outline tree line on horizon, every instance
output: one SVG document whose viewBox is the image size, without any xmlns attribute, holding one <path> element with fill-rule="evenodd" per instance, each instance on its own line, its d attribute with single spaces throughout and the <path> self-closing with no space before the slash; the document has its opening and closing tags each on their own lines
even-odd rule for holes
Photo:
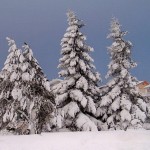
<svg viewBox="0 0 150 150">
<path fill-rule="evenodd" d="M 103 86 L 100 85 L 101 77 L 93 63 L 94 61 L 90 54 L 94 49 L 86 44 L 86 38 L 80 30 L 84 25 L 83 21 L 79 20 L 76 16 L 73 11 L 68 11 L 67 15 L 68 19 L 68 27 L 61 41 L 61 56 L 58 67 L 60 69 L 59 76 L 62 80 L 57 79 L 52 81 L 48 80 L 38 62 L 33 55 L 32 50 L 27 43 L 24 43 L 23 50 L 17 48 L 14 39 L 6 38 L 9 46 L 8 55 L 0 74 L 0 130 L 2 131 L 6 130 L 15 134 L 38 134 L 42 132 L 74 131 L 90 131 L 113 130 L 141 129 L 148 118 L 150 114 L 150 108 L 148 104 L 148 99 L 140 95 L 136 86 L 138 80 L 130 74 L 130 70 L 138 65 L 132 60 L 131 55 L 132 43 L 123 39 L 127 32 L 122 31 L 119 21 L 114 17 L 111 22 L 110 32 L 107 37 L 112 40 L 112 44 L 107 48 L 110 56 L 110 62 L 108 66 L 108 72 L 106 77 L 110 80 Z"/>
</svg>

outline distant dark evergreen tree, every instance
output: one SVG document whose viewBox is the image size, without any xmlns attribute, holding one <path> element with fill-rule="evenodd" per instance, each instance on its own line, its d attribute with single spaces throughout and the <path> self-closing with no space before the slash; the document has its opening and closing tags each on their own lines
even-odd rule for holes
<svg viewBox="0 0 150 150">
<path fill-rule="evenodd" d="M 58 109 L 58 115 L 59 113 L 58 119 L 60 124 L 62 118 L 62 127 L 68 128 L 72 130 L 94 131 L 97 130 L 97 126 L 94 123 L 90 118 L 90 116 L 94 116 L 96 112 L 95 102 L 98 98 L 99 89 L 98 86 L 100 79 L 99 73 L 95 72 L 95 66 L 92 64 L 94 60 L 90 57 L 89 52 L 93 51 L 93 47 L 87 46 L 85 42 L 86 38 L 80 31 L 80 30 L 84 25 L 82 21 L 78 19 L 72 11 L 67 12 L 69 28 L 68 26 L 65 34 L 61 41 L 61 45 L 62 47 L 61 51 L 62 57 L 58 68 L 62 69 L 59 73 L 60 77 L 64 77 L 64 80 L 55 86 L 53 86 L 53 90 L 56 95 L 56 102 Z"/>
<path fill-rule="evenodd" d="M 146 111 L 147 107 L 146 104 L 136 88 L 136 78 L 132 76 L 131 75 L 129 71 L 131 69 L 137 65 L 133 62 L 131 58 L 131 50 L 132 46 L 131 42 L 127 41 L 126 42 L 123 38 L 127 32 L 122 31 L 120 27 L 121 27 L 117 19 L 113 19 L 111 23 L 111 32 L 108 36 L 109 39 L 110 37 L 113 41 L 112 45 L 108 48 L 111 60 L 111 61 L 108 66 L 109 71 L 108 72 L 107 77 L 110 77 L 110 80 L 103 89 L 105 89 L 105 93 L 101 98 L 101 99 L 98 104 L 97 112 L 97 116 L 102 120 L 105 122 L 109 129 L 122 129 L 126 130 L 128 128 L 141 128 L 143 123 L 144 123 L 146 116 Z"/>
</svg>

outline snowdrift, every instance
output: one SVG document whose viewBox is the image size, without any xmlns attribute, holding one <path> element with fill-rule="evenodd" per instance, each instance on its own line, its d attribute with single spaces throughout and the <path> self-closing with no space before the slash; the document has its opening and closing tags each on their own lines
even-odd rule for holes
<svg viewBox="0 0 150 150">
<path fill-rule="evenodd" d="M 43 133 L 40 135 L 26 135 L 22 136 L 12 135 L 1 135 L 0 138 L 0 150 L 149 150 L 150 148 L 150 131 L 146 130 L 128 130 L 126 131 L 112 131 L 90 132 L 71 132 L 47 133 Z"/>
</svg>

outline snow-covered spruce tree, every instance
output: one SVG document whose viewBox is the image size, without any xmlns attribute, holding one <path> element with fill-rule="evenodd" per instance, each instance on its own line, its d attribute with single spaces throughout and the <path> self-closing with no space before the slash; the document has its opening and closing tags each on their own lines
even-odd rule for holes
<svg viewBox="0 0 150 150">
<path fill-rule="evenodd" d="M 25 59 L 25 61 L 22 67 L 21 67 L 23 70 L 22 79 L 26 85 L 25 88 L 28 87 L 26 90 L 25 94 L 29 102 L 28 106 L 26 106 L 27 111 L 29 120 L 30 121 L 31 129 L 34 129 L 33 133 L 39 133 L 43 130 L 44 131 L 51 131 L 50 126 L 54 111 L 53 113 L 54 104 L 53 106 L 54 100 L 52 95 L 50 92 L 50 84 L 48 80 L 45 76 L 43 72 L 36 59 L 34 58 L 33 53 L 29 46 L 26 44 L 23 46 L 24 50 L 23 55 Z"/>
<path fill-rule="evenodd" d="M 133 62 L 131 58 L 131 50 L 132 46 L 131 42 L 123 40 L 123 36 L 128 32 L 125 32 L 121 31 L 121 26 L 118 21 L 117 19 L 113 18 L 111 24 L 111 32 L 108 36 L 109 39 L 110 37 L 113 41 L 112 45 L 108 48 L 111 60 L 111 61 L 108 66 L 109 71 L 108 72 L 107 77 L 110 77 L 110 81 L 106 84 L 108 92 L 105 95 L 100 98 L 102 99 L 98 102 L 97 115 L 97 116 L 107 124 L 109 129 L 122 129 L 126 130 L 128 128 L 141 128 L 146 116 L 145 111 L 146 113 L 146 104 L 143 99 L 138 92 L 135 86 L 136 84 L 136 78 L 132 76 L 131 75 L 129 71 L 129 70 L 137 65 Z"/>
<path fill-rule="evenodd" d="M 3 107 L 2 116 L 2 128 L 13 129 L 20 134 L 26 134 L 30 131 L 31 134 L 36 133 L 40 133 L 44 124 L 46 124 L 45 119 L 49 117 L 53 110 L 53 106 L 50 100 L 52 98 L 49 92 L 49 87 L 48 82 L 43 73 L 36 60 L 33 56 L 32 50 L 26 45 L 24 46 L 25 50 L 23 54 L 20 49 L 19 51 L 16 46 L 14 41 L 8 38 L 7 37 L 9 44 L 10 48 L 9 50 L 10 54 L 8 56 L 3 69 L 0 74 L 3 79 L 1 86 L 2 88 L 0 92 L 1 96 L 1 106 Z M 44 116 L 43 121 L 41 118 Z"/>
<path fill-rule="evenodd" d="M 61 114 L 62 117 L 58 116 L 57 124 L 62 118 L 62 127 L 67 128 L 71 130 L 77 131 L 93 131 L 97 130 L 96 125 L 91 121 L 90 116 L 94 116 L 96 112 L 96 109 L 94 101 L 98 98 L 98 83 L 100 79 L 99 73 L 95 72 L 95 66 L 91 63 L 93 63 L 93 59 L 89 56 L 89 52 L 93 51 L 93 47 L 87 46 L 85 42 L 86 38 L 79 30 L 84 26 L 80 20 L 76 18 L 75 14 L 71 11 L 67 12 L 69 28 L 68 26 L 65 34 L 61 41 L 62 51 L 61 49 L 62 58 L 60 58 L 60 63 L 58 67 L 62 70 L 59 73 L 60 77 L 64 77 L 64 80 L 55 86 L 53 86 L 53 91 L 56 95 L 56 102 L 58 110 L 58 114 Z"/>
<path fill-rule="evenodd" d="M 16 86 L 16 82 L 20 79 L 21 74 L 21 70 L 19 69 L 19 65 L 22 61 L 23 63 L 24 58 L 22 54 L 21 50 L 19 50 L 16 46 L 15 41 L 9 38 L 7 38 L 9 46 L 10 46 L 9 51 L 9 55 L 8 55 L 6 60 L 4 64 L 4 67 L 0 73 L 0 78 L 1 76 L 2 81 L 0 84 L 0 118 L 1 120 L 0 124 L 1 128 L 5 127 L 8 123 L 9 121 L 13 119 L 14 114 L 12 112 L 16 109 L 11 106 L 15 104 L 17 105 L 13 99 L 13 93 L 11 93 L 13 89 L 14 86 Z"/>
</svg>

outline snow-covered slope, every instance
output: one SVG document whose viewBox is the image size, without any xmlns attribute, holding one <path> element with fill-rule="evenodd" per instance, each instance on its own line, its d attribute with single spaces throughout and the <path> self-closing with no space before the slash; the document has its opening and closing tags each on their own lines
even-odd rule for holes
<svg viewBox="0 0 150 150">
<path fill-rule="evenodd" d="M 150 148 L 150 131 L 146 130 L 129 130 L 127 131 L 112 131 L 92 132 L 71 132 L 51 133 L 44 133 L 40 135 L 32 135 L 18 136 L 10 135 L 4 136 L 0 136 L 0 150 L 149 150 Z"/>
</svg>

